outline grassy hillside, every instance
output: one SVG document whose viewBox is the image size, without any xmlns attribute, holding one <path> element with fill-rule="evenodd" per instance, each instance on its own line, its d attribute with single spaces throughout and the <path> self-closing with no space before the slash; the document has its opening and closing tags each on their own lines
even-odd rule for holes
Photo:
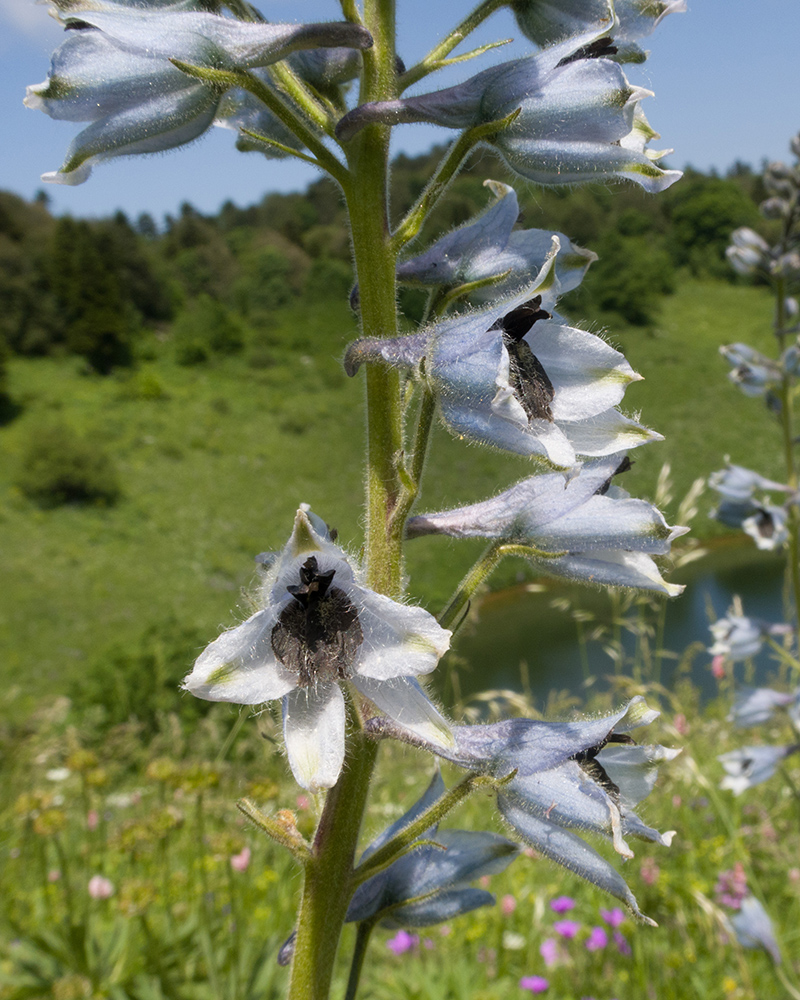
<svg viewBox="0 0 800 1000">
<path fill-rule="evenodd" d="M 6 579 L 0 613 L 0 674 L 7 712 L 45 691 L 61 691 L 109 646 L 132 647 L 154 626 L 183 636 L 187 657 L 248 608 L 241 592 L 254 581 L 254 554 L 283 544 L 296 504 L 305 501 L 339 529 L 344 543 L 359 546 L 363 441 L 360 421 L 361 379 L 347 380 L 337 359 L 357 330 L 347 307 L 325 303 L 276 311 L 269 330 L 237 356 L 221 357 L 208 366 L 184 367 L 174 362 L 174 344 L 153 340 L 139 369 L 105 378 L 87 374 L 77 358 L 14 358 L 8 376 L 21 414 L 0 430 L 0 512 Z M 769 299 L 761 289 L 683 282 L 664 307 L 652 333 L 636 328 L 611 333 L 646 380 L 630 388 L 626 404 L 667 439 L 641 451 L 625 485 L 635 496 L 651 496 L 661 463 L 672 462 L 678 498 L 698 476 L 720 466 L 725 453 L 745 464 L 756 459 L 762 472 L 779 475 L 779 455 L 761 402 L 743 399 L 727 381 L 717 344 L 737 339 L 768 345 Z M 115 463 L 122 495 L 114 506 L 70 505 L 44 510 L 25 498 L 16 484 L 26 451 L 55 423 L 70 427 Z M 526 461 L 454 441 L 442 430 L 434 438 L 423 510 L 481 498 L 524 476 Z M 414 543 L 408 556 L 413 593 L 436 611 L 476 548 L 439 539 Z M 501 569 L 496 583 L 516 578 L 519 563 Z M 704 516 L 697 525 L 700 532 L 717 530 Z"/>
</svg>

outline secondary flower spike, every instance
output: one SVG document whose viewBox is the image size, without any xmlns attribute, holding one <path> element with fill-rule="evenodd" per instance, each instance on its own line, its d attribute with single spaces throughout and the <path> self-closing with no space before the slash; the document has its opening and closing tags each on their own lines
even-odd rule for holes
<svg viewBox="0 0 800 1000">
<path fill-rule="evenodd" d="M 660 168 L 656 161 L 666 154 L 646 151 L 649 141 L 657 137 L 639 108 L 639 102 L 651 92 L 630 86 L 620 66 L 609 57 L 616 51 L 610 38 L 593 30 L 551 47 L 534 56 L 494 66 L 452 88 L 423 95 L 361 105 L 343 117 L 336 129 L 340 139 L 349 140 L 366 125 L 425 122 L 459 130 L 500 121 L 518 110 L 517 119 L 491 137 L 491 143 L 515 172 L 540 184 L 560 184 L 617 178 L 632 180 L 651 192 L 664 190 L 679 178 L 682 172 Z"/>
<path fill-rule="evenodd" d="M 559 240 L 553 239 L 554 249 L 534 282 L 513 296 L 480 309 L 447 318 L 428 331 L 393 339 L 363 339 L 352 343 L 345 355 L 345 371 L 353 376 L 364 361 L 379 361 L 398 367 L 422 370 L 422 377 L 437 397 L 444 422 L 453 434 L 543 461 L 555 468 L 573 468 L 579 455 L 593 457 L 611 454 L 662 438 L 616 410 L 628 384 L 640 378 L 621 354 L 607 345 L 599 336 L 558 323 L 542 306 L 542 296 L 551 292 L 554 285 L 553 263 Z"/>
<path fill-rule="evenodd" d="M 565 481 L 563 474 L 555 473 L 529 478 L 490 500 L 449 511 L 415 516 L 406 523 L 409 538 L 430 534 L 444 534 L 459 538 L 486 537 L 531 548 L 529 556 L 548 574 L 602 584 L 655 590 L 675 597 L 684 587 L 665 582 L 651 556 L 668 554 L 672 541 L 690 529 L 668 526 L 660 512 L 646 501 L 634 499 L 611 482 L 614 476 L 631 466 L 623 453 L 584 463 L 579 473 Z"/>
<path fill-rule="evenodd" d="M 159 152 L 193 141 L 213 124 L 226 84 L 202 80 L 178 70 L 172 59 L 211 70 L 243 70 L 275 63 L 298 49 L 322 47 L 369 48 L 372 36 L 361 26 L 344 23 L 294 25 L 242 21 L 207 12 L 170 7 L 149 9 L 101 3 L 98 8 L 88 1 L 71 5 L 62 19 L 69 36 L 53 55 L 50 74 L 43 83 L 28 88 L 25 105 L 41 109 L 55 119 L 92 122 L 72 141 L 61 169 L 42 176 L 45 181 L 69 184 L 84 183 L 95 163 L 121 155 Z"/>
<path fill-rule="evenodd" d="M 254 706 L 281 697 L 286 749 L 294 776 L 302 786 L 314 792 L 335 785 L 343 762 L 345 739 L 345 700 L 339 684 L 349 681 L 360 694 L 402 726 L 444 747 L 452 742 L 449 726 L 425 695 L 415 677 L 431 672 L 449 646 L 451 632 L 441 628 L 430 614 L 420 608 L 402 605 L 363 586 L 342 549 L 333 543 L 325 523 L 303 507 L 297 513 L 291 537 L 270 568 L 260 591 L 261 609 L 242 624 L 223 633 L 199 656 L 183 687 L 199 698 Z"/>
<path fill-rule="evenodd" d="M 660 713 L 650 709 L 639 696 L 617 711 L 606 717 L 561 723 L 518 718 L 485 725 L 453 726 L 455 746 L 446 750 L 429 743 L 427 749 L 464 768 L 502 780 L 498 790 L 498 805 L 505 819 L 526 842 L 543 854 L 623 901 L 638 918 L 653 923 L 640 912 L 636 900 L 617 870 L 572 830 L 594 833 L 611 840 L 617 853 L 628 859 L 634 855 L 624 838 L 636 837 L 669 846 L 673 832 L 660 833 L 642 823 L 634 809 L 653 789 L 659 763 L 673 759 L 680 751 L 657 745 L 637 745 L 628 733 L 655 720 Z M 426 747 L 425 743 L 403 732 L 387 720 L 370 720 L 366 727 L 377 735 L 389 736 Z"/>
</svg>

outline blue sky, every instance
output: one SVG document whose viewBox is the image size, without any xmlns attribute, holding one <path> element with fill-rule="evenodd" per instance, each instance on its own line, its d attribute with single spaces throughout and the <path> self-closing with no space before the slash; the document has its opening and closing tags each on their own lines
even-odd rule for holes
<svg viewBox="0 0 800 1000">
<path fill-rule="evenodd" d="M 763 159 L 788 158 L 788 139 L 800 129 L 800 1 L 784 0 L 689 0 L 687 13 L 668 16 L 647 43 L 652 55 L 644 66 L 628 68 L 631 81 L 656 92 L 642 104 L 652 126 L 663 136 L 653 147 L 674 149 L 669 166 L 725 169 L 737 159 L 759 166 Z M 201 211 L 214 212 L 228 198 L 241 206 L 258 201 L 267 190 L 302 190 L 315 176 L 314 169 L 301 163 L 267 161 L 257 154 L 238 154 L 233 147 L 233 133 L 214 128 L 202 141 L 167 154 L 113 161 L 97 168 L 88 182 L 80 187 L 46 186 L 54 212 L 99 217 L 120 208 L 133 218 L 144 210 L 159 218 L 188 200 Z M 0 82 L 4 131 L 0 152 L 0 187 L 30 198 L 41 188 L 40 173 L 57 168 L 78 125 L 53 120 L 21 105 L 26 85 L 42 81 L 48 73 L 50 52 L 59 44 L 62 32 L 43 6 L 28 0 L 0 0 Z M 416 61 L 470 5 L 444 0 L 398 0 L 400 31 L 399 50 L 408 65 Z M 262 0 L 260 7 L 271 21 L 312 21 L 338 19 L 340 7 L 334 0 Z M 438 140 L 452 138 L 452 134 L 426 126 L 404 126 L 395 131 L 395 150 L 421 152 Z M 504 12 L 487 22 L 477 40 L 486 41 L 520 35 L 512 18 Z M 429 90 L 456 82 L 500 57 L 491 55 L 426 81 Z M 503 59 L 531 50 L 524 40 L 502 50 Z"/>
</svg>

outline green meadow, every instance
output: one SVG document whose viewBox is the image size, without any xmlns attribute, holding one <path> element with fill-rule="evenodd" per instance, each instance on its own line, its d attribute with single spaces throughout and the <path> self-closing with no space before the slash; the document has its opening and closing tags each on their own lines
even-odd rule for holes
<svg viewBox="0 0 800 1000">
<path fill-rule="evenodd" d="M 170 340 L 147 341 L 149 359 L 109 377 L 88 374 L 76 358 L 13 358 L 8 378 L 21 415 L 0 430 L 0 512 L 6 580 L 0 622 L 0 676 L 3 682 L 3 713 L 13 716 L 31 709 L 39 695 L 61 693 L 104 653 L 137 646 L 152 629 L 190 636 L 185 658 L 248 610 L 246 591 L 255 582 L 254 555 L 281 545 L 298 503 L 307 502 L 338 529 L 345 544 L 358 546 L 363 444 L 359 413 L 363 385 L 344 376 L 339 359 L 357 327 L 346 304 L 298 305 L 275 312 L 267 347 L 260 342 L 202 368 L 176 365 Z M 758 400 L 744 400 L 729 382 L 717 345 L 739 339 L 771 348 L 765 340 L 771 305 L 765 290 L 684 279 L 663 303 L 653 328 L 630 327 L 608 333 L 645 379 L 629 387 L 625 403 L 666 440 L 639 451 L 624 485 L 634 495 L 652 499 L 661 465 L 671 464 L 675 498 L 682 498 L 695 479 L 722 465 L 725 454 L 746 465 L 757 455 L 763 472 L 780 476 L 780 456 L 770 418 Z M 24 496 L 16 484 L 30 439 L 55 423 L 68 426 L 110 457 L 118 473 L 120 496 L 114 505 L 68 504 L 45 510 Z M 491 495 L 527 474 L 526 462 L 450 439 L 443 429 L 434 438 L 420 510 L 440 509 Z M 440 539 L 410 545 L 408 563 L 412 594 L 435 612 L 448 597 L 448 588 L 476 554 L 476 547 Z M 516 578 L 524 564 L 508 564 L 493 578 L 494 587 Z M 702 515 L 692 527 L 700 538 L 719 532 L 714 523 Z"/>
</svg>

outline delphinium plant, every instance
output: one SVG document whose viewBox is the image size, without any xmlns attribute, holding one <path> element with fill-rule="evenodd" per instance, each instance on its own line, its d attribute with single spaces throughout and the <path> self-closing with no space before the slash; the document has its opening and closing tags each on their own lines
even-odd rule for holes
<svg viewBox="0 0 800 1000">
<path fill-rule="evenodd" d="M 736 343 L 719 348 L 730 367 L 729 378 L 746 396 L 761 399 L 774 417 L 783 444 L 784 482 L 778 482 L 748 468 L 730 463 L 708 479 L 720 502 L 711 514 L 724 524 L 744 530 L 760 549 L 786 553 L 785 621 L 769 622 L 747 616 L 738 598 L 726 616 L 712 624 L 712 670 L 721 679 L 735 663 L 750 660 L 768 642 L 786 686 L 782 689 L 741 685 L 736 692 L 729 718 L 737 728 L 756 729 L 781 723 L 785 736 L 781 743 L 758 742 L 719 755 L 725 773 L 720 785 L 737 796 L 780 773 L 789 790 L 800 801 L 794 756 L 800 749 L 800 659 L 796 642 L 800 604 L 800 518 L 796 415 L 800 353 L 797 294 L 800 289 L 800 134 L 791 141 L 795 164 L 769 163 L 762 177 L 767 196 L 760 207 L 772 243 L 747 226 L 734 231 L 726 257 L 738 274 L 755 277 L 770 287 L 774 300 L 775 355 L 771 357 L 746 344 Z M 766 912 L 755 896 L 749 897 L 733 928 L 746 945 L 766 947 L 777 963 L 779 956 Z M 762 931 L 748 931 L 751 923 Z"/>
<path fill-rule="evenodd" d="M 488 724 L 457 725 L 428 695 L 420 679 L 437 668 L 481 583 L 505 556 L 524 556 L 548 575 L 673 595 L 681 589 L 664 581 L 653 557 L 666 555 L 676 534 L 652 504 L 629 497 L 615 478 L 631 467 L 627 452 L 660 437 L 619 410 L 627 385 L 640 377 L 601 336 L 571 326 L 558 311 L 559 295 L 577 285 L 594 256 L 551 230 L 517 229 L 518 204 L 511 186 L 491 182 L 486 212 L 421 251 L 411 248 L 468 155 L 488 145 L 520 176 L 541 185 L 628 180 L 655 194 L 679 178 L 647 147 L 656 136 L 640 108 L 648 92 L 629 84 L 623 65 L 647 57 L 638 43 L 684 0 L 484 0 L 420 61 L 407 69 L 395 48 L 395 0 L 341 0 L 342 22 L 273 24 L 246 1 L 54 0 L 55 13 L 68 31 L 44 83 L 30 88 L 26 102 L 59 119 L 87 122 L 48 181 L 82 184 L 97 164 L 116 156 L 165 151 L 193 140 L 215 123 L 235 129 L 239 149 L 310 162 L 337 182 L 348 210 L 355 274 L 352 302 L 362 333 L 343 355 L 347 374 L 364 373 L 366 403 L 365 536 L 358 558 L 345 549 L 322 517 L 301 504 L 283 548 L 259 557 L 264 574 L 253 615 L 215 640 L 198 658 L 184 686 L 197 697 L 255 707 L 280 700 L 285 751 L 296 782 L 319 802 L 317 831 L 307 840 L 285 810 L 269 816 L 247 799 L 239 804 L 247 817 L 294 856 L 304 875 L 296 928 L 278 958 L 290 964 L 289 997 L 321 1000 L 328 995 L 343 923 L 358 925 L 347 995 L 354 998 L 372 929 L 378 924 L 414 930 L 494 901 L 471 881 L 506 867 L 524 843 L 618 897 L 639 920 L 648 921 L 619 872 L 575 831 L 605 836 L 626 859 L 634 836 L 667 845 L 671 836 L 645 826 L 634 809 L 653 787 L 656 766 L 678 751 L 636 743 L 631 734 L 657 717 L 639 697 L 604 717 L 560 723 L 519 717 Z M 456 438 L 486 444 L 528 459 L 530 476 L 483 502 L 444 512 L 418 512 L 429 439 L 436 413 Z M 465 772 L 449 789 L 438 768 L 419 801 L 359 854 L 358 840 L 382 739 L 398 739 Z M 404 550 L 407 541 L 434 534 L 485 538 L 488 546 L 437 618 L 405 601 Z M 414 205 L 394 224 L 389 205 L 389 139 L 394 125 L 433 122 L 458 133 Z M 483 59 L 496 45 L 450 56 L 482 22 L 506 5 L 535 49 L 530 55 L 485 67 L 455 87 L 430 91 L 418 85 L 453 62 Z M 491 792 L 515 840 L 491 832 L 444 829 L 439 825 L 465 797 L 480 789 Z M 397 291 L 401 282 L 429 289 L 426 313 L 415 328 L 398 314 Z"/>
</svg>

